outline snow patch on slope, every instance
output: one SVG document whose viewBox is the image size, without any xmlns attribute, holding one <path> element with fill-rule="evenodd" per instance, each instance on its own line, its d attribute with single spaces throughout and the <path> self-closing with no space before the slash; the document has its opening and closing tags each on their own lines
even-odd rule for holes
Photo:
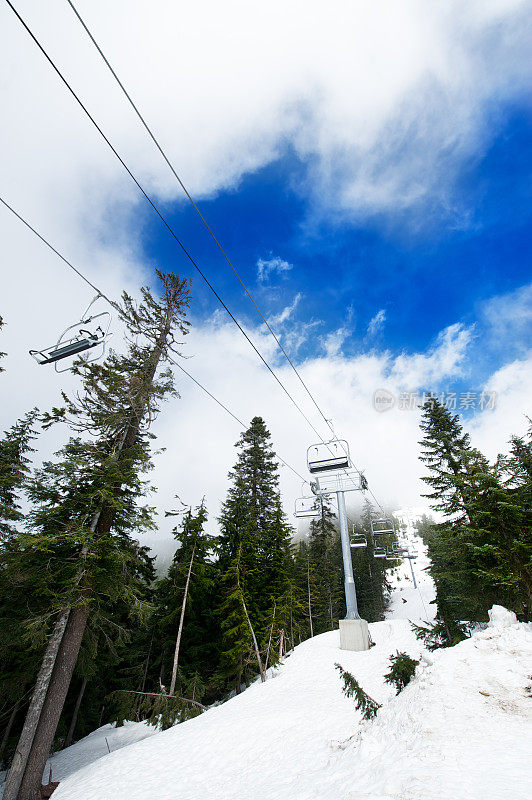
<svg viewBox="0 0 532 800">
<path fill-rule="evenodd" d="M 532 625 L 502 624 L 496 612 L 494 624 L 455 647 L 428 655 L 413 635 L 407 620 L 396 619 L 370 625 L 375 646 L 366 652 L 340 651 L 338 631 L 323 634 L 300 644 L 271 681 L 255 684 L 242 694 L 196 718 L 99 760 L 61 783 L 53 800 L 176 800 L 244 800 L 289 798 L 293 800 L 467 800 L 528 800 L 532 769 L 527 753 L 532 732 L 531 701 L 527 691 L 532 660 Z M 383 705 L 374 721 L 363 723 L 351 700 L 343 696 L 335 662 L 354 674 L 366 691 Z M 383 679 L 392 653 L 399 649 L 423 660 L 413 681 L 398 697 Z"/>
</svg>

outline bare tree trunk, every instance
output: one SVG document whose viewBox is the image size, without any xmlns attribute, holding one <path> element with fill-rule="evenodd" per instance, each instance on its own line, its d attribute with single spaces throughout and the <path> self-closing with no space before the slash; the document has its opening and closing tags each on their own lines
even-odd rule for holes
<svg viewBox="0 0 532 800">
<path fill-rule="evenodd" d="M 276 606 L 276 602 L 274 599 L 274 606 L 272 619 L 272 623 L 270 629 L 269 637 L 266 656 L 265 663 L 265 670 L 267 670 L 272 639 L 274 623 L 275 623 Z"/>
<path fill-rule="evenodd" d="M 62 612 L 56 622 L 44 655 L 23 727 L 5 785 L 3 797 L 4 800 L 16 800 L 21 785 L 39 720 L 59 649 L 64 635 L 71 609 L 66 610 Z"/>
<path fill-rule="evenodd" d="M 314 634 L 313 629 L 312 613 L 311 602 L 310 578 L 310 566 L 308 556 L 307 558 L 307 575 L 308 597 L 308 608 L 310 627 L 310 634 L 312 638 Z"/>
<path fill-rule="evenodd" d="M 256 657 L 262 682 L 266 681 L 266 675 L 262 663 L 255 633 L 250 620 L 244 598 L 241 593 L 241 598 L 244 611 L 251 633 Z"/>
<path fill-rule="evenodd" d="M 178 662 L 180 645 L 182 634 L 186 606 L 188 595 L 189 586 L 193 563 L 195 552 L 195 546 L 192 551 L 185 587 L 178 631 L 175 648 L 172 673 L 169 694 L 172 695 L 174 694 L 177 675 Z"/>
<path fill-rule="evenodd" d="M 279 656 L 279 661 L 281 661 L 283 655 L 284 649 L 284 631 L 282 628 L 280 631 Z"/>
<path fill-rule="evenodd" d="M 87 679 L 83 678 L 80 690 L 77 697 L 76 702 L 73 713 L 71 722 L 64 744 L 64 749 L 68 748 L 72 743 L 80 706 L 86 687 L 87 683 Z"/>
<path fill-rule="evenodd" d="M 70 613 L 66 629 L 56 659 L 51 680 L 42 709 L 18 796 L 18 800 L 37 800 L 40 796 L 40 789 L 44 769 L 53 741 L 79 651 L 88 618 L 89 606 L 85 604 L 72 609 Z"/>
<path fill-rule="evenodd" d="M 20 706 L 20 701 L 17 701 L 12 710 L 0 745 L 0 764 L 1 764 L 3 755 L 8 742 L 12 727 L 18 711 Z"/>
</svg>

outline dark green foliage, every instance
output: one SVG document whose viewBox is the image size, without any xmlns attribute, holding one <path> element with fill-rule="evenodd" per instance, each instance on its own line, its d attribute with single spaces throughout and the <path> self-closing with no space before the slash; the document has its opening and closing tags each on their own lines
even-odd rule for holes
<svg viewBox="0 0 532 800">
<path fill-rule="evenodd" d="M 532 461 L 532 442 L 530 431 L 527 437 L 513 437 L 509 456 L 500 456 L 492 467 L 479 451 L 471 447 L 468 435 L 463 433 L 458 416 L 454 416 L 432 397 L 424 406 L 421 427 L 424 434 L 422 459 L 431 473 L 422 479 L 433 489 L 429 495 L 434 507 L 445 513 L 446 521 L 438 525 L 424 520 L 421 531 L 431 559 L 430 573 L 436 585 L 437 620 L 432 642 L 443 641 L 449 644 L 460 639 L 460 620 L 483 621 L 487 619 L 487 611 L 495 602 L 511 608 L 526 619 L 530 616 L 532 607 L 532 527 L 530 465 Z"/>
<path fill-rule="evenodd" d="M 217 634 L 213 610 L 217 571 L 212 559 L 213 537 L 206 533 L 207 510 L 203 501 L 194 511 L 190 510 L 185 513 L 181 523 L 173 532 L 179 546 L 166 576 L 157 582 L 154 594 L 156 609 L 152 624 L 157 640 L 156 653 L 152 667 L 157 666 L 163 671 L 165 682 L 169 685 L 186 583 L 191 560 L 192 569 L 188 587 L 183 628 L 179 651 L 179 669 L 176 693 L 183 694 L 183 684 L 193 676 L 201 674 L 203 682 L 210 683 L 214 674 L 217 656 L 216 649 Z"/>
<path fill-rule="evenodd" d="M 411 627 L 415 634 L 417 639 L 423 641 L 426 648 L 431 651 L 435 650 L 442 647 L 451 647 L 469 637 L 468 625 L 461 624 L 451 619 L 445 619 L 437 618 L 433 624 L 417 625 L 411 622 Z"/>
<path fill-rule="evenodd" d="M 378 710 L 381 706 L 366 693 L 352 674 L 342 668 L 340 664 L 336 663 L 335 667 L 340 673 L 343 683 L 343 692 L 348 697 L 354 697 L 357 710 L 361 711 L 363 719 L 370 720 L 376 715 Z"/>
<path fill-rule="evenodd" d="M 88 681 L 77 728 L 80 735 L 105 720 L 101 709 L 103 697 L 122 686 L 112 685 L 117 678 L 135 674 L 139 691 L 144 680 L 144 659 L 150 659 L 141 646 L 135 653 L 127 649 L 153 611 L 151 592 L 154 571 L 150 558 L 134 537 L 152 526 L 153 509 L 143 501 L 150 488 L 145 475 L 151 468 L 149 425 L 158 413 L 161 401 L 174 391 L 170 372 L 161 367 L 175 349 L 175 332 L 185 333 L 188 324 L 184 318 L 189 300 L 188 282 L 171 275 L 161 275 L 163 300 L 157 301 L 144 288 L 140 306 L 124 294 L 121 314 L 131 336 L 125 356 L 112 352 L 104 362 L 85 364 L 80 360 L 72 371 L 82 379 L 83 389 L 73 399 L 63 395 L 63 406 L 42 417 L 45 426 L 64 421 L 75 434 L 58 452 L 54 461 L 45 462 L 24 485 L 31 505 L 23 528 L 11 531 L 0 557 L 0 605 L 7 610 L 8 628 L 19 631 L 11 648 L 12 665 L 17 666 L 15 658 L 28 665 L 30 677 L 17 688 L 21 699 L 27 683 L 31 688 L 42 647 L 59 611 L 89 606 L 89 614 L 74 679 L 57 732 L 57 744 L 64 738 L 82 677 Z M 9 689 L 10 674 L 0 674 L 0 694 Z"/>
<path fill-rule="evenodd" d="M 30 471 L 30 460 L 29 456 L 33 451 L 31 441 L 36 438 L 35 426 L 38 414 L 37 409 L 33 409 L 20 420 L 9 430 L 5 432 L 3 437 L 0 441 L 0 540 L 14 531 L 13 523 L 20 521 L 22 517 L 20 509 L 20 496 L 26 487 Z"/>
<path fill-rule="evenodd" d="M 270 639 L 284 636 L 296 603 L 291 584 L 292 566 L 290 548 L 291 531 L 283 514 L 278 485 L 278 466 L 270 442 L 270 434 L 261 417 L 255 417 L 236 445 L 239 450 L 238 462 L 229 474 L 231 485 L 219 519 L 221 532 L 217 542 L 218 567 L 221 574 L 221 595 L 217 610 L 221 631 L 219 676 L 229 685 L 233 679 L 238 692 L 242 675 L 248 680 L 258 667 L 255 656 L 249 653 L 249 625 L 245 619 L 243 600 L 248 612 L 251 624 L 262 649 Z"/>
<path fill-rule="evenodd" d="M 201 714 L 204 708 L 197 697 L 197 703 L 183 697 L 154 692 L 139 693 L 125 690 L 118 690 L 108 695 L 106 699 L 109 705 L 111 718 L 119 727 L 127 720 L 138 719 L 145 720 L 161 730 L 165 730 L 175 725 Z"/>
<path fill-rule="evenodd" d="M 412 679 L 419 661 L 410 657 L 407 653 L 397 651 L 395 655 L 390 655 L 390 672 L 384 675 L 385 681 L 394 685 L 396 689 L 396 694 L 399 694 Z"/>
</svg>

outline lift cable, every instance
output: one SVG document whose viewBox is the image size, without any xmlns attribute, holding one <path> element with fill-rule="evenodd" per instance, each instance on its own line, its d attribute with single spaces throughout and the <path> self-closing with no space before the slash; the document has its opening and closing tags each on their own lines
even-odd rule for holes
<svg viewBox="0 0 532 800">
<path fill-rule="evenodd" d="M 249 299 L 294 372 L 319 413 L 328 426 L 332 430 L 330 422 L 324 414 L 298 370 L 264 315 L 211 227 L 170 160 L 127 90 L 78 11 L 71 0 L 67 0 L 67 2 L 100 55 L 151 139 L 169 168 L 223 257 L 240 283 Z"/>
<path fill-rule="evenodd" d="M 243 288 L 246 294 L 300 382 L 325 423 L 333 435 L 335 434 L 331 421 L 326 417 L 303 378 L 264 315 L 211 227 L 170 160 L 163 148 L 113 67 L 84 20 L 71 0 L 66 0 L 75 15 L 131 106 L 139 120 L 169 168 L 206 229 L 217 247 Z M 383 508 L 371 490 L 367 489 L 376 503 L 385 514 Z M 324 443 L 323 436 L 319 439 Z"/>
<path fill-rule="evenodd" d="M 262 355 L 256 346 L 210 282 L 197 263 L 176 234 L 155 203 L 147 193 L 112 144 L 57 66 L 15 8 L 10 0 L 5 0 L 34 42 L 92 123 L 131 178 L 177 244 L 205 282 L 214 295 L 251 346 L 283 391 L 322 442 L 323 438 Z"/>
<path fill-rule="evenodd" d="M 327 443 L 288 391 L 240 324 L 179 238 L 154 202 L 144 189 L 138 180 L 117 151 L 63 74 L 13 5 L 11 0 L 6 0 L 6 2 L 33 41 L 54 70 L 65 86 L 89 119 L 128 174 L 187 258 L 198 272 L 220 303 L 284 392 L 323 444 Z M 318 406 L 321 415 L 334 436 L 334 430 L 330 420 L 325 417 Z M 384 509 L 371 490 L 368 490 L 376 503 L 384 513 Z"/>
<path fill-rule="evenodd" d="M 121 316 L 122 314 L 119 304 L 112 300 L 101 290 L 96 286 L 40 233 L 8 203 L 0 196 L 0 202 L 10 211 L 41 241 L 101 297 L 112 306 Z M 169 356 L 169 361 L 176 366 L 194 383 L 223 409 L 227 413 L 245 430 L 246 424 L 223 403 L 181 365 L 178 361 Z M 305 480 L 301 474 L 286 461 L 276 454 L 276 458 L 299 478 L 303 481 Z"/>
</svg>

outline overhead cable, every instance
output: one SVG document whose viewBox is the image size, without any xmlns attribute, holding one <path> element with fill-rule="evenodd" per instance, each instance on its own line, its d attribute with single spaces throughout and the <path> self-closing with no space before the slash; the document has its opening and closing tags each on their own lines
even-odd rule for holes
<svg viewBox="0 0 532 800">
<path fill-rule="evenodd" d="M 0 195 L 0 202 L 10 211 L 36 236 L 88 285 L 97 292 L 99 296 L 106 301 L 120 314 L 122 313 L 119 304 L 112 300 L 100 289 L 96 286 L 76 267 L 42 235 L 20 214 L 8 203 Z M 169 356 L 169 361 L 179 368 L 184 374 L 225 411 L 245 430 L 246 424 L 238 417 L 221 401 L 192 375 L 177 361 Z M 299 478 L 304 481 L 303 476 L 286 461 L 276 454 L 276 458 Z"/>
<path fill-rule="evenodd" d="M 313 424 L 278 377 L 206 276 L 159 209 L 117 151 L 96 121 L 47 52 L 13 5 L 10 0 L 5 0 L 29 35 L 91 122 L 138 188 L 186 257 L 194 267 L 245 338 L 283 391 L 319 438 L 323 441 L 323 439 Z"/>
</svg>

